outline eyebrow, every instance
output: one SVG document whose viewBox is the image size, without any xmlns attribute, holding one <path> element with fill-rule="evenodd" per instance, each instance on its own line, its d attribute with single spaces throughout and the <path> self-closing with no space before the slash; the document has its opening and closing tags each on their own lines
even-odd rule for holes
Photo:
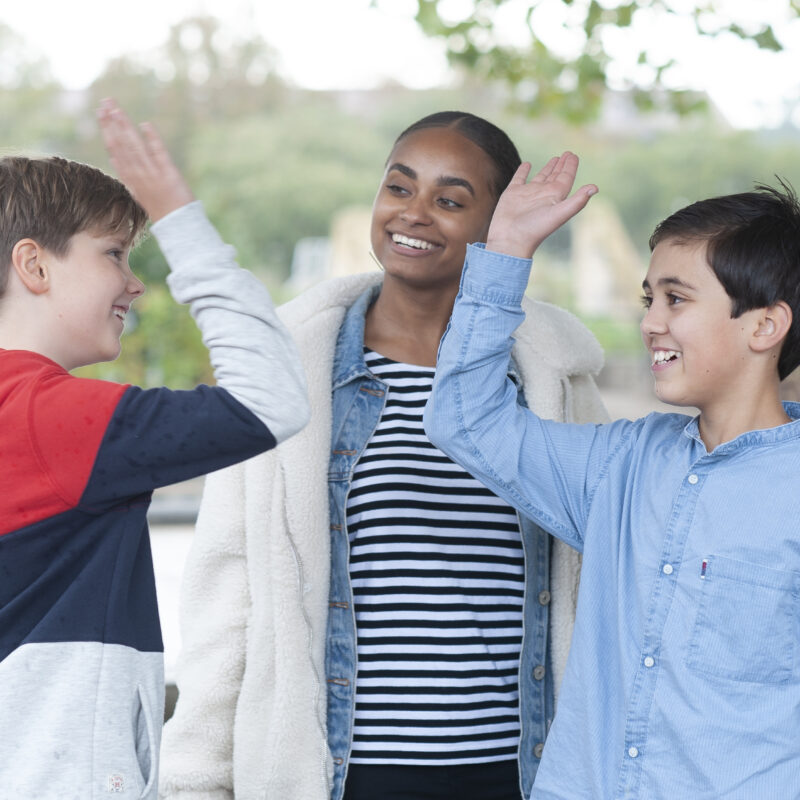
<svg viewBox="0 0 800 800">
<path fill-rule="evenodd" d="M 656 285 L 660 287 L 669 286 L 675 286 L 695 291 L 696 287 L 676 277 L 666 277 L 658 280 Z M 642 283 L 642 288 L 648 291 L 651 287 L 646 278 Z"/>
<path fill-rule="evenodd" d="M 437 186 L 445 187 L 446 186 L 456 186 L 465 188 L 474 198 L 475 192 L 471 183 L 465 179 L 460 177 L 443 175 L 436 180 Z M 387 170 L 387 174 L 394 170 L 398 171 L 413 180 L 416 180 L 418 176 L 415 170 L 399 162 L 394 162 Z"/>
</svg>

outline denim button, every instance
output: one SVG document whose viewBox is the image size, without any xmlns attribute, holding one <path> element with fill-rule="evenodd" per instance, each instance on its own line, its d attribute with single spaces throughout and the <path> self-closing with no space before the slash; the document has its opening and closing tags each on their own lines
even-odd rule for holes
<svg viewBox="0 0 800 800">
<path fill-rule="evenodd" d="M 688 478 L 688 482 L 693 485 L 697 484 L 699 480 L 698 476 L 695 474 L 690 474 Z"/>
<path fill-rule="evenodd" d="M 541 665 L 537 665 L 533 671 L 533 676 L 535 680 L 540 681 L 545 677 L 545 671 L 546 673 L 545 667 Z"/>
<path fill-rule="evenodd" d="M 655 662 L 654 658 L 652 656 L 648 656 L 644 658 L 644 666 L 648 668 L 652 668 L 654 666 Z"/>
<path fill-rule="evenodd" d="M 670 564 L 665 564 L 662 569 L 663 573 L 666 575 L 671 575 L 673 572 L 673 566 Z"/>
<path fill-rule="evenodd" d="M 544 743 L 539 743 L 535 745 L 533 751 L 534 758 L 541 759 L 543 753 Z"/>
<path fill-rule="evenodd" d="M 540 605 L 545 606 L 549 604 L 551 599 L 551 595 L 549 591 L 544 590 L 539 593 L 538 597 L 538 601 Z"/>
<path fill-rule="evenodd" d="M 634 747 L 636 746 L 631 746 L 628 750 L 628 755 L 633 759 L 637 758 L 639 754 L 638 748 Z"/>
</svg>

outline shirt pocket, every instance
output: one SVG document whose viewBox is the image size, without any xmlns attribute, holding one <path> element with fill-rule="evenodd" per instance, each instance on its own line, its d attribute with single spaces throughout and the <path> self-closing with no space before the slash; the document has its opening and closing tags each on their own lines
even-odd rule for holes
<svg viewBox="0 0 800 800">
<path fill-rule="evenodd" d="M 793 672 L 795 645 L 794 620 L 797 603 L 800 574 L 717 556 L 710 556 L 704 560 L 700 576 L 702 587 L 698 609 L 688 648 L 687 668 L 701 673 L 731 680 L 770 684 L 783 684 L 790 680 Z"/>
</svg>

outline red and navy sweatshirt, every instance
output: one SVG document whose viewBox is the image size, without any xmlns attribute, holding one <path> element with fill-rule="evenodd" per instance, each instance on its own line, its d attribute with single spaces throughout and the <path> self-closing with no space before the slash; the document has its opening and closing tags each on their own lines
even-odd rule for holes
<svg viewBox="0 0 800 800">
<path fill-rule="evenodd" d="M 187 391 L 148 389 L 77 378 L 37 352 L 0 350 L 0 800 L 83 800 L 112 796 L 155 799 L 163 703 L 163 651 L 146 515 L 154 488 L 213 471 L 262 452 L 302 427 L 308 416 L 304 382 L 293 344 L 277 318 L 265 288 L 237 265 L 195 202 L 152 226 L 172 269 L 168 284 L 177 300 L 189 303 L 210 351 L 218 384 Z"/>
</svg>

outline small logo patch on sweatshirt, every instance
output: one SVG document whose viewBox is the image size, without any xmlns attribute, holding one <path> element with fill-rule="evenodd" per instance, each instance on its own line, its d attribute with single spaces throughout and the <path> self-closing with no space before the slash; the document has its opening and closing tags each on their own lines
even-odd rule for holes
<svg viewBox="0 0 800 800">
<path fill-rule="evenodd" d="M 123 775 L 119 774 L 112 774 L 108 776 L 108 793 L 123 793 L 125 790 L 125 780 Z"/>
</svg>

